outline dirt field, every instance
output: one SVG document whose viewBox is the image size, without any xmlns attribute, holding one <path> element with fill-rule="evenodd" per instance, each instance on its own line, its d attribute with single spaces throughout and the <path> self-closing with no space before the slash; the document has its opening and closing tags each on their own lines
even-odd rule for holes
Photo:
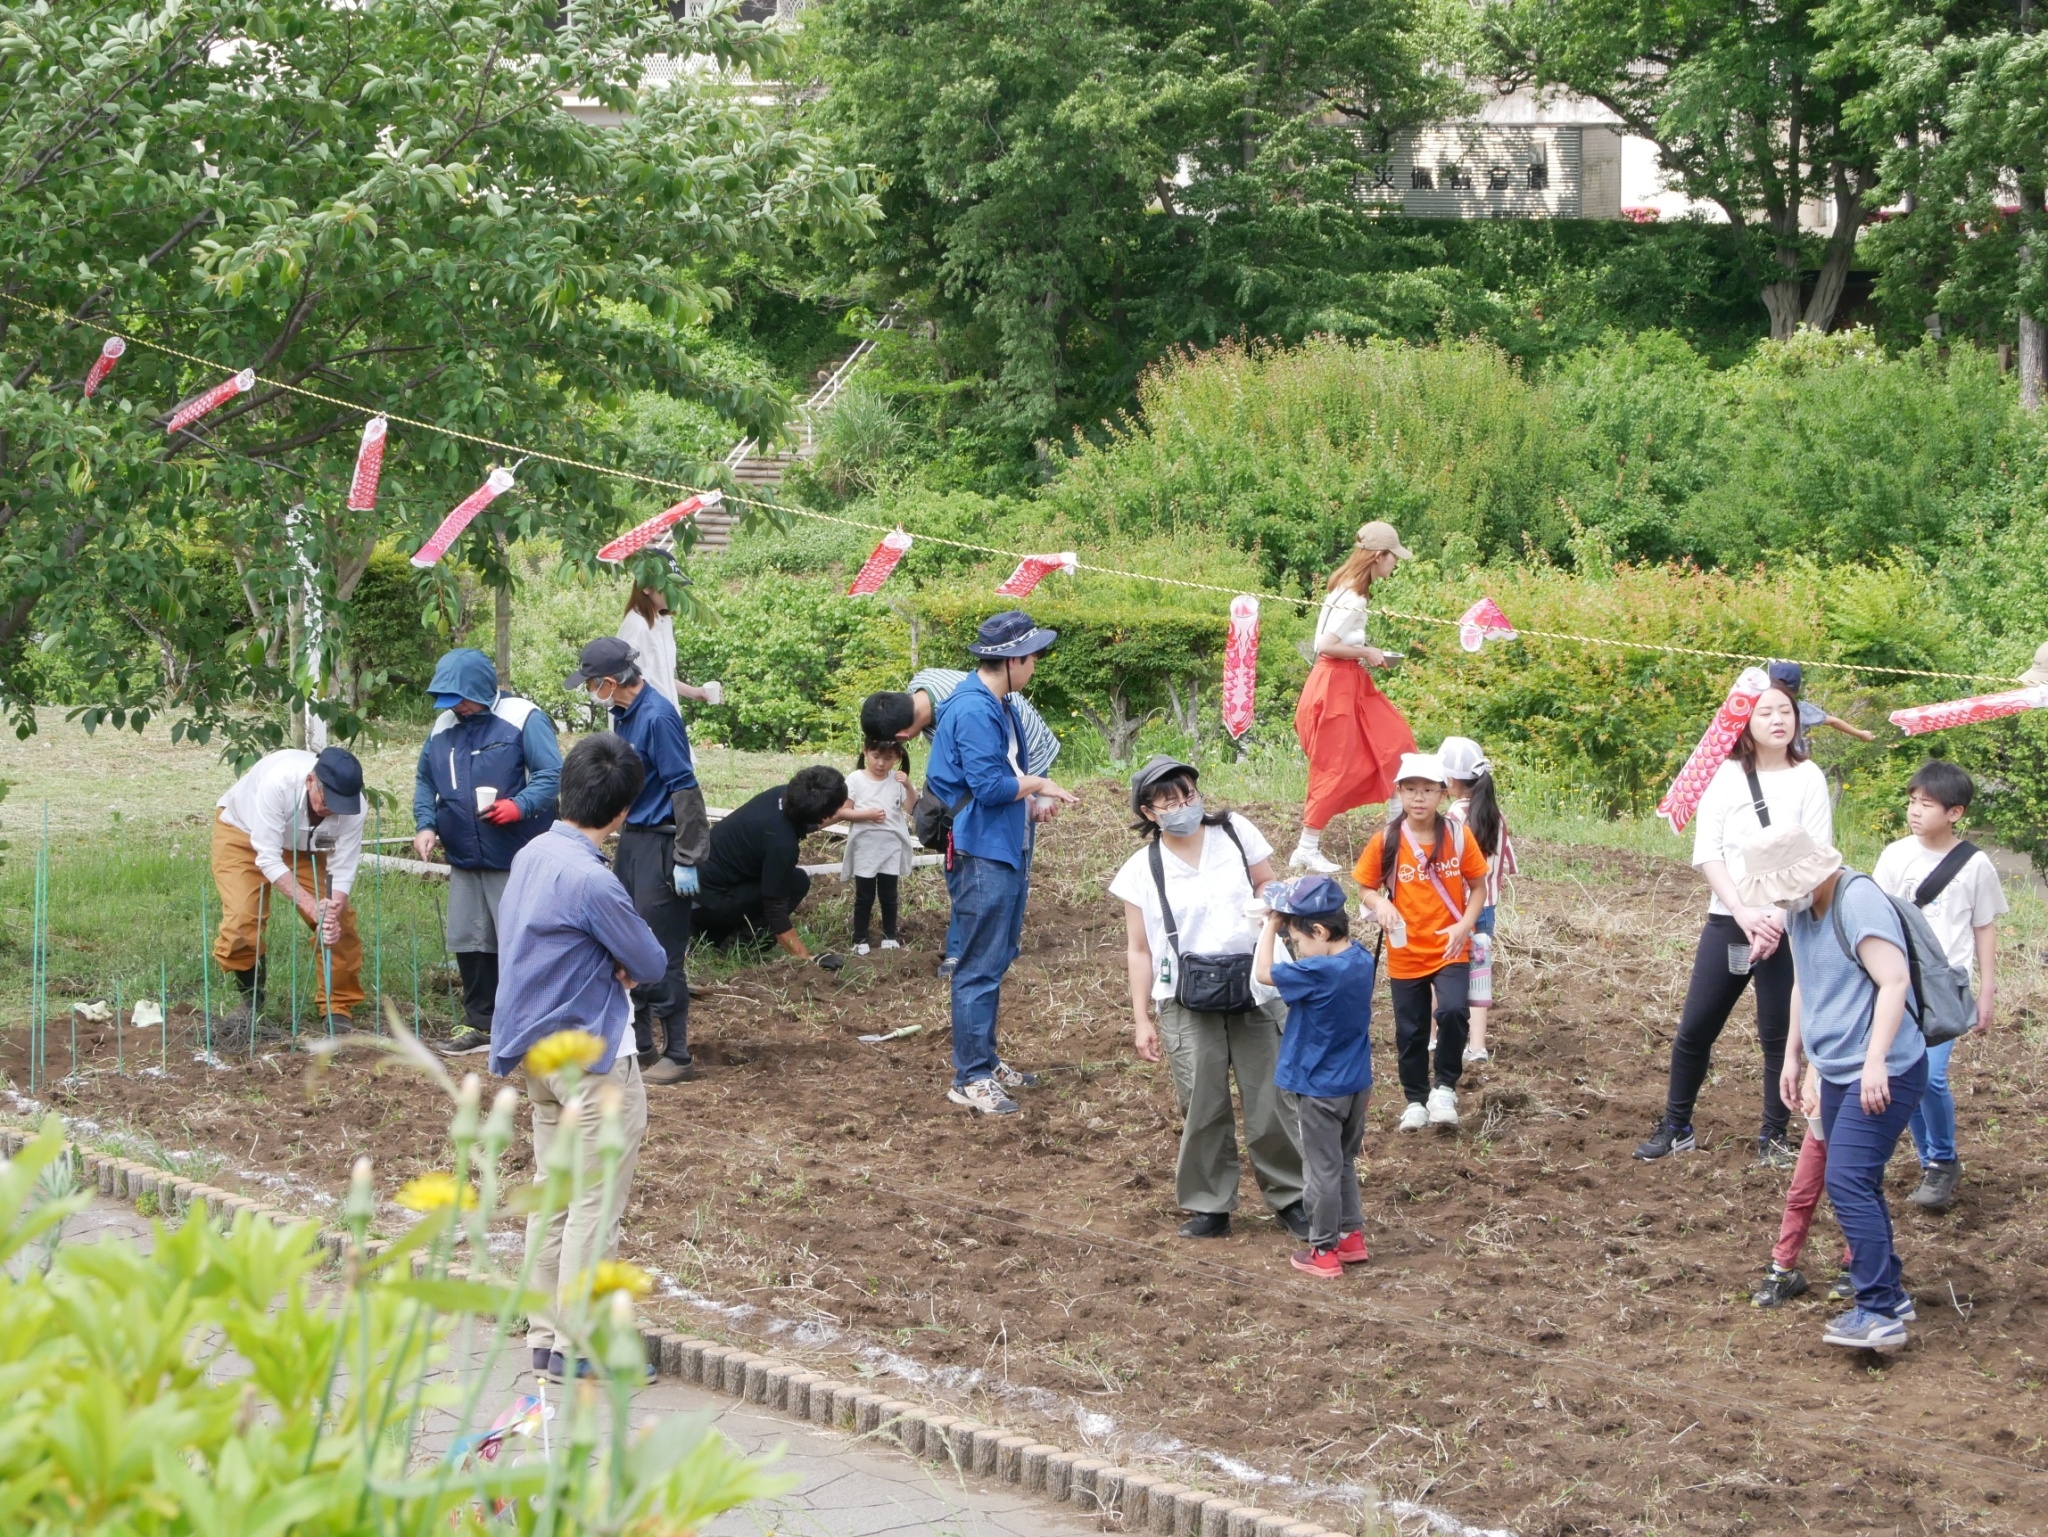
<svg viewBox="0 0 2048 1537">
<path fill-rule="evenodd" d="M 946 1105 L 946 991 L 931 975 L 944 919 L 937 880 L 920 879 L 906 953 L 853 962 L 839 978 L 785 964 L 723 970 L 694 1014 L 701 1080 L 654 1093 L 626 1247 L 670 1282 L 664 1308 L 685 1327 L 756 1339 L 836 1372 L 898 1373 L 897 1391 L 1146 1465 L 1342 1525 L 1398 1517 L 1405 1528 L 1553 1533 L 2048 1531 L 2048 1204 L 2041 967 L 2016 938 L 2007 947 L 2010 1007 L 1994 1039 L 1962 1047 L 1954 1068 L 1967 1173 L 1964 1201 L 1942 1219 L 1906 1209 L 1910 1151 L 1893 1168 L 1902 1249 L 1921 1318 L 1908 1351 L 1884 1364 L 1819 1344 L 1837 1235 L 1824 1216 L 1806 1258 L 1816 1295 L 1775 1314 L 1745 1300 L 1774 1236 L 1787 1176 L 1751 1167 L 1760 1064 L 1747 1004 L 1729 1026 L 1699 1114 L 1703 1151 L 1644 1168 L 1627 1157 L 1660 1108 L 1667 1048 L 1704 894 L 1684 865 L 1606 851 L 1530 847 L 1507 924 L 1495 1062 L 1467 1081 L 1463 1133 L 1396 1135 L 1390 1035 L 1375 1024 L 1379 1081 L 1362 1167 L 1373 1263 L 1336 1284 L 1296 1276 L 1248 1178 L 1234 1236 L 1198 1246 L 1173 1237 L 1174 1108 L 1166 1075 L 1129 1052 L 1121 913 L 1101 887 L 1129 846 L 1106 785 L 1044 842 L 1023 955 L 1004 994 L 1004 1055 L 1049 1077 L 1016 1117 L 988 1124 Z M 167 1078 L 115 1078 L 110 1038 L 90 1046 L 99 1069 L 57 1089 L 48 1102 L 100 1129 L 221 1156 L 216 1182 L 268 1188 L 318 1211 L 342 1189 L 350 1157 L 371 1151 L 383 1190 L 446 1158 L 432 1089 L 344 1061 L 307 1094 L 288 1055 L 212 1069 L 175 1051 Z M 915 1023 L 924 1033 L 876 1048 L 854 1037 Z M 1287 816 L 1255 808 L 1255 820 L 1277 834 Z M 845 902 L 824 883 L 821 923 Z M 17 1034 L 6 1065 L 23 1082 Z"/>
</svg>

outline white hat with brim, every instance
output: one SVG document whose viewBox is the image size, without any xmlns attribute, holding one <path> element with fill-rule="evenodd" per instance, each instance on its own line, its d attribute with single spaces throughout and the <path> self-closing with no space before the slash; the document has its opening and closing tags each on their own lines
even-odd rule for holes
<svg viewBox="0 0 2048 1537">
<path fill-rule="evenodd" d="M 1423 780 L 1442 785 L 1447 782 L 1442 763 L 1436 755 L 1420 753 L 1403 753 L 1395 780 L 1397 784 L 1410 780 Z"/>
<path fill-rule="evenodd" d="M 2036 651 L 2033 665 L 2021 675 L 2021 682 L 2031 686 L 2048 685 L 2048 643 L 2044 643 Z"/>
<path fill-rule="evenodd" d="M 1738 883 L 1738 893 L 1746 905 L 1761 907 L 1799 898 L 1813 891 L 1844 865 L 1841 854 L 1833 848 L 1818 845 L 1804 827 L 1793 825 L 1767 829 L 1743 849 L 1744 872 Z"/>
</svg>

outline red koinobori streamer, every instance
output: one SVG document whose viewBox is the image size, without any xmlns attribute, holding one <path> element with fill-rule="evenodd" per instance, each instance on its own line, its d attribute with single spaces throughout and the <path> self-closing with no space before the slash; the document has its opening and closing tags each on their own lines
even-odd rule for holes
<svg viewBox="0 0 2048 1537">
<path fill-rule="evenodd" d="M 496 468 L 491 471 L 486 481 L 451 511 L 410 561 L 413 566 L 424 569 L 435 565 L 476 516 L 498 497 L 513 486 L 515 479 L 512 469 Z"/>
<path fill-rule="evenodd" d="M 166 424 L 166 435 L 174 435 L 206 416 L 236 396 L 254 388 L 256 376 L 254 369 L 245 369 L 176 407 Z"/>
<path fill-rule="evenodd" d="M 346 505 L 350 511 L 371 511 L 375 509 L 388 430 L 388 420 L 380 414 L 366 422 L 362 431 L 357 461 Z"/>
<path fill-rule="evenodd" d="M 1460 617 L 1459 626 L 1461 648 L 1470 653 L 1478 653 L 1487 639 L 1503 641 L 1518 639 L 1517 633 L 1500 608 L 1491 598 L 1481 597 Z"/>
<path fill-rule="evenodd" d="M 1758 699 L 1770 685 L 1764 669 L 1752 667 L 1742 671 L 1713 720 L 1655 811 L 1668 821 L 1674 833 L 1680 832 L 1688 825 L 1709 783 L 1746 728 Z"/>
<path fill-rule="evenodd" d="M 1960 725 L 1979 723 L 2041 708 L 2048 708 L 2048 687 L 2032 686 L 2020 689 L 1901 709 L 1891 713 L 1889 720 L 1906 735 L 1916 735 Z"/>
<path fill-rule="evenodd" d="M 1241 738 L 1250 727 L 1254 719 L 1259 627 L 1259 604 L 1256 597 L 1241 594 L 1230 603 L 1230 625 L 1225 647 L 1222 692 L 1222 716 L 1225 727 L 1233 739 Z"/>
<path fill-rule="evenodd" d="M 1070 576 L 1075 573 L 1079 559 L 1074 551 L 1053 554 L 1027 555 L 1019 564 L 1008 579 L 996 589 L 999 594 L 1014 597 L 1029 596 L 1046 576 L 1060 570 Z"/>
<path fill-rule="evenodd" d="M 848 590 L 848 595 L 859 596 L 872 595 L 879 590 L 912 545 L 913 537 L 899 527 L 883 537 L 862 566 Z"/>
<path fill-rule="evenodd" d="M 620 563 L 654 543 L 675 526 L 693 515 L 721 504 L 723 497 L 721 491 L 711 490 L 691 497 L 673 505 L 606 544 L 598 552 L 598 559 L 608 563 Z"/>
<path fill-rule="evenodd" d="M 82 393 L 85 398 L 91 398 L 109 375 L 125 352 L 127 344 L 124 339 L 114 335 L 106 340 L 84 379 Z"/>
</svg>

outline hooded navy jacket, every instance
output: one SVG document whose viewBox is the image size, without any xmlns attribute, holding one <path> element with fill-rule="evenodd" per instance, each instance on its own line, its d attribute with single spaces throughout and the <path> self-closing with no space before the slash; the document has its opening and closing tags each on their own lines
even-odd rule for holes
<svg viewBox="0 0 2048 1537">
<path fill-rule="evenodd" d="M 436 830 L 450 866 L 465 869 L 509 870 L 514 854 L 554 823 L 562 759 L 552 720 L 532 701 L 498 692 L 494 666 L 482 652 L 466 648 L 448 652 L 438 664 L 429 692 L 459 694 L 488 708 L 482 713 L 463 717 L 448 709 L 438 716 L 417 763 L 414 808 L 416 828 Z M 484 821 L 477 812 L 475 790 L 480 784 L 495 787 L 499 798 L 515 799 L 522 813 L 520 821 L 503 826 Z"/>
</svg>

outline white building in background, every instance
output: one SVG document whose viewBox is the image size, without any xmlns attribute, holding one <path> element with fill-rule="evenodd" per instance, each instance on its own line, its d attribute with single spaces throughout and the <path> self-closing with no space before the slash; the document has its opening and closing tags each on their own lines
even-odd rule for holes
<svg viewBox="0 0 2048 1537">
<path fill-rule="evenodd" d="M 1725 223 L 1725 214 L 1714 204 L 1697 203 L 1666 182 L 1654 142 L 1624 133 L 1619 118 L 1599 103 L 1560 92 L 1537 93 L 1521 88 L 1487 97 L 1473 116 L 1399 134 L 1389 143 L 1387 164 L 1358 183 L 1359 196 L 1370 204 L 1425 218 L 1522 218 L 1667 220 L 1690 216 Z"/>
</svg>

